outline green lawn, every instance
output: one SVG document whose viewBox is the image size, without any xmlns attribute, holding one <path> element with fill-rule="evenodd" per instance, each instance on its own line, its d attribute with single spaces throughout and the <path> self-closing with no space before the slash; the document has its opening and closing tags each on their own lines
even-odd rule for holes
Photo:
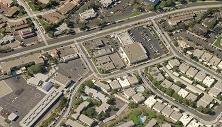
<svg viewBox="0 0 222 127">
<path fill-rule="evenodd" d="M 220 37 L 219 37 L 214 41 L 213 46 L 214 46 L 221 49 L 222 48 L 221 44 L 222 36 Z"/>
</svg>

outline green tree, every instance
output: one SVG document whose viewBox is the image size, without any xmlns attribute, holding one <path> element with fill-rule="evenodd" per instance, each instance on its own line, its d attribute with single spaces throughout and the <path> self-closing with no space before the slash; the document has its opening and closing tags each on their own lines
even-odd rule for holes
<svg viewBox="0 0 222 127">
<path fill-rule="evenodd" d="M 129 104 L 129 108 L 132 109 L 139 107 L 138 106 L 138 104 L 133 102 L 130 102 Z"/>
<path fill-rule="evenodd" d="M 93 118 L 97 115 L 97 111 L 96 113 L 95 108 L 91 107 L 87 109 L 83 112 L 86 116 L 87 116 L 91 118 Z"/>
<path fill-rule="evenodd" d="M 35 74 L 44 72 L 44 69 L 42 65 L 38 64 L 33 64 L 35 65 L 32 65 L 29 67 L 27 69 L 28 74 L 33 75 Z"/>
</svg>

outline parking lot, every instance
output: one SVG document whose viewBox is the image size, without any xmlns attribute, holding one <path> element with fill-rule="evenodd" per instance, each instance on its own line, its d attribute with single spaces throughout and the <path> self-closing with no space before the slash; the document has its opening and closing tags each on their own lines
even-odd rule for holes
<svg viewBox="0 0 222 127">
<path fill-rule="evenodd" d="M 45 95 L 45 94 L 34 87 L 26 84 L 26 81 L 22 78 L 21 77 L 17 79 L 15 78 L 11 78 L 4 81 L 9 85 L 13 92 L 1 98 L 0 99 L 0 106 L 3 107 L 4 110 L 8 112 L 13 112 L 19 116 L 19 118 L 14 122 L 12 122 L 12 126 L 14 127 L 18 127 L 19 121 L 35 106 Z"/>
<path fill-rule="evenodd" d="M 164 50 L 165 50 L 162 43 L 161 42 L 155 34 L 153 30 L 152 32 L 149 28 L 143 27 L 139 27 L 135 28 L 129 31 L 130 36 L 132 37 L 135 42 L 137 42 L 141 43 L 147 52 L 147 54 L 149 57 L 151 59 L 164 54 Z"/>
<path fill-rule="evenodd" d="M 63 63 L 59 64 L 59 67 L 58 72 L 69 77 L 73 80 L 76 81 L 80 78 L 86 73 L 87 73 L 87 69 L 84 64 L 82 60 L 80 58 L 78 59 L 77 59 L 70 61 L 67 63 Z"/>
</svg>

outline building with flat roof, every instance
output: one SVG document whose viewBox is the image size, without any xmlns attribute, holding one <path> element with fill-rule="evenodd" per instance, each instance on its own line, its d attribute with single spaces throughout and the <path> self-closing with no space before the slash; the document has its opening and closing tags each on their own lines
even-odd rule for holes
<svg viewBox="0 0 222 127">
<path fill-rule="evenodd" d="M 148 59 L 147 53 L 145 49 L 144 48 L 141 43 L 131 43 L 133 44 L 129 44 L 122 46 L 124 47 L 120 47 L 120 50 L 122 53 L 123 58 L 125 58 L 127 63 L 130 65 L 133 64 L 135 64 Z"/>
<path fill-rule="evenodd" d="M 202 82 L 206 77 L 207 76 L 205 72 L 203 71 L 199 71 L 194 78 L 196 80 L 199 82 Z"/>
<path fill-rule="evenodd" d="M 51 107 L 59 98 L 60 97 L 61 97 L 63 93 L 60 91 L 55 90 L 57 89 L 52 89 L 36 106 L 31 110 L 29 112 L 23 119 L 19 122 L 22 127 L 33 127 L 36 123 Z"/>
<path fill-rule="evenodd" d="M 79 117 L 79 120 L 85 124 L 90 127 L 94 124 L 95 121 L 87 116 L 83 114 L 82 113 Z"/>
<path fill-rule="evenodd" d="M 126 31 L 124 32 L 123 32 L 116 34 L 116 36 L 120 42 L 120 43 L 124 45 L 133 44 L 134 42 L 134 41 L 129 34 L 129 33 L 130 32 Z"/>
<path fill-rule="evenodd" d="M 110 54 L 109 56 L 114 65 L 116 69 L 121 69 L 125 67 L 125 65 L 120 56 L 118 53 L 112 53 L 114 54 Z"/>
<path fill-rule="evenodd" d="M 71 79 L 64 75 L 60 73 L 56 73 L 54 77 L 55 84 L 56 82 L 57 84 L 62 86 L 67 87 L 73 82 Z"/>
<path fill-rule="evenodd" d="M 188 77 L 192 78 L 196 77 L 195 76 L 198 72 L 198 70 L 196 68 L 192 67 L 191 67 L 187 70 L 186 74 Z"/>
<path fill-rule="evenodd" d="M 97 12 L 92 8 L 87 10 L 86 10 L 83 12 L 79 14 L 81 19 L 87 20 L 93 18 L 95 18 L 97 16 Z"/>
<path fill-rule="evenodd" d="M 17 119 L 18 117 L 18 115 L 14 113 L 10 113 L 8 117 L 8 120 L 13 121 Z"/>
</svg>

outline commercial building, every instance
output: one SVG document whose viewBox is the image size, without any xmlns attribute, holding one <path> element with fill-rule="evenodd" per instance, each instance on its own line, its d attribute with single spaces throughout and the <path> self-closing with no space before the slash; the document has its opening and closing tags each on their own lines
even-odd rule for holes
<svg viewBox="0 0 222 127">
<path fill-rule="evenodd" d="M 131 44 L 125 45 L 122 47 L 120 47 L 120 50 L 122 53 L 123 58 L 125 58 L 127 63 L 129 64 L 129 65 L 138 63 L 148 59 L 147 53 L 143 46 L 141 45 L 143 44 L 138 43 L 135 43 Z"/>
<path fill-rule="evenodd" d="M 59 97 L 61 97 L 63 93 L 54 89 L 52 89 L 36 106 L 19 122 L 22 127 L 33 127 L 36 123 L 42 116 L 43 114 L 44 116 L 45 112 L 49 110 L 53 104 L 57 101 Z"/>
<path fill-rule="evenodd" d="M 123 32 L 116 34 L 116 38 L 118 38 L 118 39 L 122 45 L 124 45 L 133 44 L 134 42 L 132 38 L 130 36 L 128 31 L 124 31 L 126 32 Z"/>
<path fill-rule="evenodd" d="M 60 73 L 56 73 L 54 77 L 54 80 L 56 84 L 61 85 L 59 86 L 67 87 L 73 83 L 73 81 L 71 79 L 64 75 Z"/>
</svg>

